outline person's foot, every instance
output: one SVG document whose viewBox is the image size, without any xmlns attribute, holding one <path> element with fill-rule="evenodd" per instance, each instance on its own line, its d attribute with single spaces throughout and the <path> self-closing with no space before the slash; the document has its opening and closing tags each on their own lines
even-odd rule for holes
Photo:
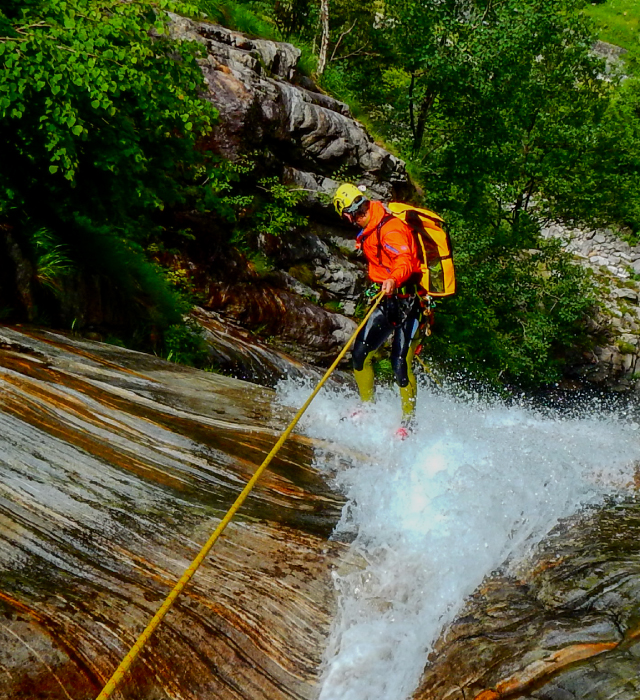
<svg viewBox="0 0 640 700">
<path fill-rule="evenodd" d="M 397 440 L 402 441 L 408 438 L 410 434 L 410 432 L 406 427 L 402 426 L 400 426 L 396 431 L 393 437 Z"/>
<path fill-rule="evenodd" d="M 409 417 L 403 419 L 400 427 L 396 431 L 394 435 L 395 439 L 400 440 L 404 440 L 408 438 L 412 433 L 414 429 L 413 418 Z"/>
</svg>

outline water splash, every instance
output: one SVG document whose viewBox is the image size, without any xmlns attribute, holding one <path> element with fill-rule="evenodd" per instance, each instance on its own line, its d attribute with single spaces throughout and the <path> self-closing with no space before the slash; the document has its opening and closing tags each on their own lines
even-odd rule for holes
<svg viewBox="0 0 640 700">
<path fill-rule="evenodd" d="M 358 416 L 350 417 L 359 402 L 351 391 L 322 390 L 305 416 L 300 428 L 310 436 L 333 441 L 354 453 L 354 467 L 337 471 L 318 453 L 317 466 L 328 471 L 348 500 L 335 535 L 352 538 L 353 566 L 333 575 L 339 592 L 339 610 L 326 653 L 320 700 L 407 700 L 417 686 L 433 642 L 485 576 L 510 561 L 520 561 L 561 518 L 629 486 L 640 451 L 638 425 L 613 412 L 569 417 L 524 406 L 516 407 L 444 391 L 434 392 L 419 388 L 417 430 L 404 442 L 395 441 L 392 434 L 400 421 L 399 401 L 395 389 L 378 390 L 377 403 Z M 292 406 L 300 406 L 311 391 L 307 385 L 291 381 L 279 385 L 280 400 Z"/>
</svg>

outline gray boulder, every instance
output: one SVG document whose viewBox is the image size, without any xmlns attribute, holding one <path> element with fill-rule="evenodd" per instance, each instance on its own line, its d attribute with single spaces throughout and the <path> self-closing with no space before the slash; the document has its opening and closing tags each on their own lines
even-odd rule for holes
<svg viewBox="0 0 640 700">
<path fill-rule="evenodd" d="M 310 81 L 297 80 L 296 65 L 301 52 L 290 44 L 249 38 L 220 26 L 171 15 L 173 21 L 171 32 L 175 38 L 197 41 L 207 47 L 208 57 L 200 62 L 209 89 L 206 98 L 215 105 L 222 117 L 205 145 L 231 159 L 255 149 L 270 152 L 288 173 L 298 172 L 306 189 L 319 192 L 334 191 L 336 182 L 330 178 L 339 168 L 346 167 L 377 195 L 384 197 L 410 188 L 404 162 L 375 143 L 361 124 L 352 118 L 347 105 L 311 87 Z"/>
</svg>

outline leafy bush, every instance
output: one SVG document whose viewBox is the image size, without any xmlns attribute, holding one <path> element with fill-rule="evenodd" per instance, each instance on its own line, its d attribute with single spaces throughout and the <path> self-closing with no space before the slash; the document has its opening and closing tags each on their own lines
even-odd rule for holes
<svg viewBox="0 0 640 700">
<path fill-rule="evenodd" d="M 506 225 L 491 233 L 490 227 L 472 228 L 459 221 L 454 227 L 454 239 L 457 243 L 456 260 L 459 294 L 452 298 L 443 300 L 437 305 L 435 331 L 426 344 L 426 349 L 432 356 L 454 368 L 464 368 L 495 381 L 507 381 L 523 386 L 533 386 L 558 381 L 567 363 L 580 357 L 581 351 L 590 345 L 584 321 L 595 302 L 593 287 L 587 273 L 573 262 L 556 241 L 537 240 L 534 228 L 529 235 L 530 244 L 537 247 L 526 250 L 520 248 L 521 242 Z"/>
<path fill-rule="evenodd" d="M 204 366 L 208 359 L 207 347 L 202 334 L 202 330 L 195 322 L 186 322 L 169 326 L 164 333 L 164 352 L 166 359 L 181 364 L 198 367 Z"/>
<path fill-rule="evenodd" d="M 277 236 L 287 232 L 296 227 L 305 227 L 308 223 L 308 219 L 297 212 L 296 207 L 305 197 L 306 193 L 298 189 L 293 189 L 283 185 L 276 176 L 260 179 L 260 187 L 266 194 L 260 207 L 255 216 L 258 232 Z"/>
<path fill-rule="evenodd" d="M 90 273 L 106 274 L 119 286 L 143 291 L 142 307 L 155 308 L 161 316 L 171 308 L 170 294 L 162 279 L 143 258 L 142 244 L 153 228 L 152 213 L 182 202 L 190 195 L 190 185 L 202 175 L 204 157 L 194 148 L 198 136 L 206 132 L 217 115 L 209 103 L 200 99 L 204 81 L 196 59 L 201 49 L 193 43 L 172 41 L 167 34 L 167 10 L 194 12 L 194 7 L 170 0 L 159 0 L 155 5 L 115 0 L 34 0 L 30 1 L 0 0 L 0 15 L 4 29 L 0 45 L 0 127 L 4 136 L 0 144 L 0 221 L 31 242 L 36 254 L 42 246 L 34 232 L 46 230 L 57 242 L 39 280 L 51 286 L 54 277 L 71 263 Z M 57 250 L 57 263 L 51 256 Z"/>
</svg>

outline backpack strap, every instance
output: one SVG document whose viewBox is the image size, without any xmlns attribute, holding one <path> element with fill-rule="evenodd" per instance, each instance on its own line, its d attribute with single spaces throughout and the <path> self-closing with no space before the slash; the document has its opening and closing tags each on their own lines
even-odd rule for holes
<svg viewBox="0 0 640 700">
<path fill-rule="evenodd" d="M 382 262 L 382 255 L 381 232 L 382 228 L 387 222 L 396 217 L 392 214 L 387 213 L 389 214 L 385 214 L 377 226 L 376 230 L 377 232 L 377 255 L 379 264 L 383 263 Z"/>
</svg>

